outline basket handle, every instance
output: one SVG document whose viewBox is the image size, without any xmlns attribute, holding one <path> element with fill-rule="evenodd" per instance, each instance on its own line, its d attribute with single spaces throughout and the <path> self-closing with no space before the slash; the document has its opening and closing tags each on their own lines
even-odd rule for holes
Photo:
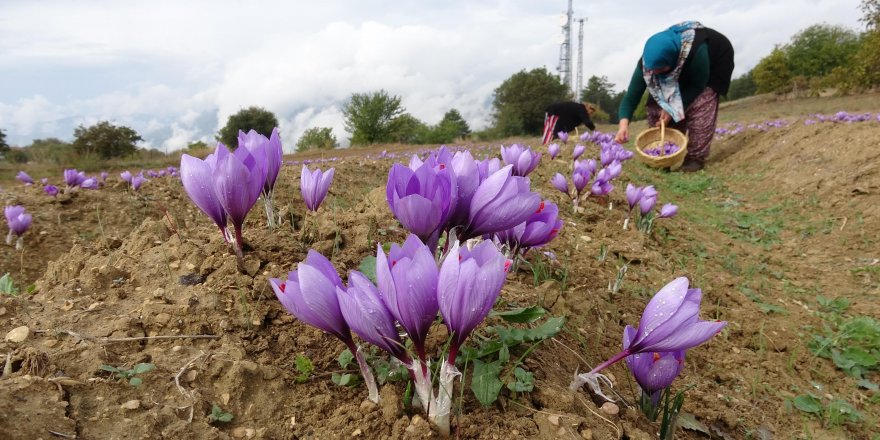
<svg viewBox="0 0 880 440">
<path fill-rule="evenodd" d="M 665 123 L 663 118 L 661 116 L 660 120 L 661 132 L 661 144 L 664 143 L 665 139 Z"/>
</svg>

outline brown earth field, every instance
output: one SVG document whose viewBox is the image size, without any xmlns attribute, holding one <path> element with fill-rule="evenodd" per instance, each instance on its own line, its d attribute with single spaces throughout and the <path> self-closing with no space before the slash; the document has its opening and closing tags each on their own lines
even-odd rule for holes
<svg viewBox="0 0 880 440">
<path fill-rule="evenodd" d="M 591 198 L 580 213 L 548 181 L 553 174 L 569 170 L 570 145 L 556 161 L 546 156 L 532 176 L 532 188 L 559 205 L 565 223 L 558 237 L 543 250 L 555 253 L 554 261 L 533 250 L 508 278 L 495 310 L 538 305 L 567 320 L 559 334 L 536 345 L 511 347 L 511 357 L 535 377 L 532 391 L 515 393 L 505 387 L 496 403 L 484 408 L 470 390 L 470 378 L 457 383 L 451 436 L 466 439 L 656 439 L 660 424 L 647 421 L 637 408 L 637 386 L 622 361 L 606 370 L 614 384 L 617 412 L 586 390 L 568 391 L 574 373 L 585 371 L 620 351 L 623 326 L 636 324 L 649 297 L 675 277 L 686 276 L 704 292 L 700 317 L 730 322 L 720 335 L 688 352 L 683 373 L 672 387 L 687 390 L 676 438 L 742 439 L 876 438 L 880 404 L 877 388 L 880 301 L 880 95 L 784 101 L 762 98 L 723 105 L 719 117 L 724 122 L 758 123 L 782 117 L 790 123 L 779 128 L 750 129 L 715 142 L 707 170 L 693 174 L 669 173 L 628 161 L 609 200 L 600 204 Z M 190 202 L 176 177 L 152 179 L 135 195 L 112 172 L 104 189 L 47 197 L 38 186 L 25 187 L 3 173 L 0 204 L 22 204 L 35 217 L 22 251 L 0 247 L 0 275 L 8 272 L 22 292 L 0 297 L 0 409 L 0 439 L 343 439 L 413 439 L 439 436 L 419 410 L 407 404 L 405 379 L 382 383 L 380 404 L 370 403 L 363 385 L 337 386 L 331 377 L 357 371 L 336 361 L 344 347 L 338 340 L 294 319 L 276 299 L 266 279 L 285 276 L 313 248 L 330 258 L 343 278 L 382 242 L 401 242 L 406 235 L 387 207 L 383 190 L 390 166 L 424 147 L 393 145 L 332 152 L 339 158 L 312 165 L 337 168 L 335 180 L 309 234 L 301 233 L 305 208 L 298 190 L 301 159 L 320 160 L 327 152 L 287 156 L 274 197 L 284 222 L 270 232 L 259 201 L 244 226 L 245 264 L 241 271 L 216 227 Z M 678 217 L 658 221 L 652 234 L 622 229 L 627 213 L 623 189 L 628 182 L 657 185 L 661 201 L 680 205 Z M 815 350 L 817 340 L 838 354 L 857 342 L 871 353 L 858 378 Z M 810 114 L 840 111 L 875 113 L 869 122 L 803 124 Z M 118 379 L 101 366 L 129 369 L 140 363 L 154 364 L 137 387 Z M 498 145 L 521 142 L 545 152 L 537 137 L 471 145 L 478 156 L 498 155 Z M 476 330 L 469 343 L 494 337 L 490 326 L 534 327 L 543 323 L 509 324 L 494 315 Z M 428 343 L 437 360 L 447 335 L 438 320 Z M 209 418 L 215 405 L 234 417 L 226 422 Z M 308 375 L 297 370 L 297 357 L 315 365 Z M 874 323 L 860 330 L 858 342 L 847 322 Z M 26 338 L 13 337 L 7 333 L 25 325 Z M 371 350 L 371 360 L 377 366 L 388 359 Z M 386 148 L 396 158 L 375 159 Z M 616 293 L 609 288 L 623 271 Z"/>
</svg>

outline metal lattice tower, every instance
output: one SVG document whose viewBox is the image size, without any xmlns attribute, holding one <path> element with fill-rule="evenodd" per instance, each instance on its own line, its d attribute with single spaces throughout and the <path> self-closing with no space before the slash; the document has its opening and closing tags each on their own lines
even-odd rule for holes
<svg viewBox="0 0 880 440">
<path fill-rule="evenodd" d="M 573 19 L 573 8 L 572 4 L 573 0 L 568 0 L 568 9 L 565 17 L 565 21 L 562 25 L 562 42 L 560 48 L 559 64 L 557 69 L 560 74 L 562 82 L 570 89 L 572 88 L 571 63 L 571 27 Z"/>
<path fill-rule="evenodd" d="M 575 100 L 581 100 L 579 95 L 583 89 L 583 57 L 584 23 L 588 18 L 581 18 L 576 20 L 579 24 L 578 41 L 577 75 L 576 78 L 576 89 L 574 90 Z"/>
</svg>

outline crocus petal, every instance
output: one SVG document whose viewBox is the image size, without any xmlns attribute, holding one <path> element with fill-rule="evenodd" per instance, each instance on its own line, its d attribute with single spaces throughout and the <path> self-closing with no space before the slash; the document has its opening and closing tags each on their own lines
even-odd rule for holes
<svg viewBox="0 0 880 440">
<path fill-rule="evenodd" d="M 213 220 L 221 229 L 226 227 L 226 214 L 215 193 L 213 183 L 213 172 L 208 163 L 184 153 L 181 157 L 180 176 L 185 192 L 196 205 L 201 210 Z M 132 177 L 129 172 L 127 176 L 122 176 L 123 180 L 130 182 Z"/>
</svg>

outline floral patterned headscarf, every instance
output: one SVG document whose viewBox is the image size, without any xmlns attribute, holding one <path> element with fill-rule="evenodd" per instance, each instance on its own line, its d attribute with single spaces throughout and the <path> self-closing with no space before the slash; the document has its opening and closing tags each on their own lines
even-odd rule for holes
<svg viewBox="0 0 880 440">
<path fill-rule="evenodd" d="M 696 29 L 704 26 L 697 21 L 685 21 L 652 36 L 647 41 L 644 48 L 642 60 L 642 70 L 648 91 L 661 108 L 671 115 L 675 122 L 683 120 L 685 115 L 678 81 L 685 61 L 692 47 Z M 664 74 L 655 74 L 652 70 L 664 67 L 672 67 L 671 71 Z"/>
</svg>

